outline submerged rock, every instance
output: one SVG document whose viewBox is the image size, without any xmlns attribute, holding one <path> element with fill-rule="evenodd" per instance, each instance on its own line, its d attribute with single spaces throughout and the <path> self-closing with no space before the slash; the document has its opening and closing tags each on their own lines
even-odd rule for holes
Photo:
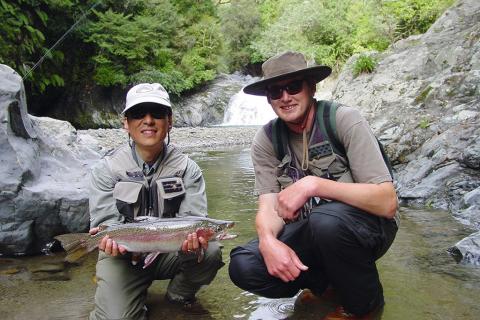
<svg viewBox="0 0 480 320">
<path fill-rule="evenodd" d="M 457 262 L 471 264 L 475 265 L 480 266 L 480 232 L 476 232 L 458 242 L 456 245 L 449 249 L 449 253 L 450 252 Z"/>
</svg>

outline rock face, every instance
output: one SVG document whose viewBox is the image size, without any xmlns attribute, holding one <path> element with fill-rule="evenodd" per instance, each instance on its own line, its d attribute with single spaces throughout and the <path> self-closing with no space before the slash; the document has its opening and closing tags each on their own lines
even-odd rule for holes
<svg viewBox="0 0 480 320">
<path fill-rule="evenodd" d="M 77 143 L 76 130 L 67 122 L 46 118 L 37 118 L 28 115 L 21 77 L 7 66 L 0 65 L 0 151 L 0 178 L 0 254 L 20 254 L 37 252 L 58 233 L 86 231 L 89 225 L 88 208 L 88 201 L 85 195 L 86 171 L 92 160 L 99 158 L 99 154 Z"/>
<path fill-rule="evenodd" d="M 244 86 L 251 80 L 251 78 L 235 74 L 230 75 L 222 75 L 207 85 L 201 92 L 190 95 L 174 103 L 174 110 L 175 126 L 186 126 L 193 127 L 200 126 L 221 124 L 223 120 L 225 110 L 231 98 Z"/>
<path fill-rule="evenodd" d="M 395 165 L 398 195 L 404 205 L 438 208 L 451 211 L 455 217 L 479 230 L 480 226 L 480 86 L 480 2 L 476 0 L 462 0 L 452 7 L 423 35 L 414 36 L 396 43 L 386 52 L 372 55 L 379 60 L 375 73 L 362 74 L 355 78 L 351 71 L 357 57 L 352 57 L 340 76 L 333 97 L 346 105 L 357 106 L 369 121 L 378 137 L 387 147 L 387 151 Z"/>
</svg>

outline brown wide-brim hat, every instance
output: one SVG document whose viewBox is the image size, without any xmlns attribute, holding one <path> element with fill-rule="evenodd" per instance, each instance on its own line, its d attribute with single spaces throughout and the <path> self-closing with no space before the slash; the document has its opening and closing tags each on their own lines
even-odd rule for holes
<svg viewBox="0 0 480 320">
<path fill-rule="evenodd" d="M 285 52 L 267 59 L 262 65 L 262 72 L 263 76 L 261 80 L 248 85 L 243 88 L 243 91 L 248 94 L 262 96 L 266 96 L 266 88 L 271 84 L 277 81 L 302 76 L 314 79 L 317 83 L 328 77 L 331 73 L 331 68 L 327 66 L 322 66 L 316 65 L 312 66 L 308 66 L 307 62 L 303 54 L 296 52 Z"/>
</svg>

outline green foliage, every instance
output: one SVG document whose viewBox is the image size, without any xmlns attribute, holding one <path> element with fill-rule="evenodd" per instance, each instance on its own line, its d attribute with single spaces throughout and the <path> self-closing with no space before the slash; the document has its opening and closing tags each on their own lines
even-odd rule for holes
<svg viewBox="0 0 480 320">
<path fill-rule="evenodd" d="M 428 119 L 424 118 L 420 121 L 419 126 L 422 129 L 427 129 L 430 125 L 430 121 Z"/>
<path fill-rule="evenodd" d="M 296 50 L 305 53 L 308 57 L 313 58 L 319 63 L 329 65 L 338 69 L 352 54 L 369 50 L 384 50 L 390 42 L 388 36 L 387 27 L 377 13 L 379 1 L 331 0 L 316 0 L 308 1 L 296 0 L 287 2 L 278 0 L 282 5 L 282 11 L 275 14 L 279 17 L 268 26 L 252 44 L 253 51 L 252 61 L 262 61 L 276 53 L 287 50 Z M 265 10 L 269 15 L 272 10 Z M 267 20 L 271 20 L 271 14 Z"/>
<path fill-rule="evenodd" d="M 224 50 L 225 61 L 230 71 L 240 70 L 250 62 L 250 58 L 252 51 L 248 44 L 260 33 L 261 19 L 260 12 L 256 6 L 252 6 L 252 0 L 239 0 L 231 3 L 220 10 L 221 28 L 225 44 L 225 52 Z"/>
<path fill-rule="evenodd" d="M 215 17 L 211 16 L 213 7 L 210 1 L 203 1 L 197 5 L 195 1 L 180 1 L 158 0 L 154 2 L 143 1 L 143 6 L 139 5 L 140 1 L 126 13 L 122 12 L 116 12 L 110 9 L 104 12 L 96 12 L 97 21 L 92 21 L 85 29 L 86 41 L 93 44 L 96 48 L 96 53 L 92 58 L 95 63 L 95 81 L 102 86 L 125 85 L 134 82 L 150 80 L 160 81 L 170 93 L 179 94 L 215 77 L 222 45 L 217 22 Z"/>
<path fill-rule="evenodd" d="M 423 90 L 422 91 L 415 99 L 415 103 L 420 104 L 418 103 L 423 103 L 431 90 L 432 90 L 432 87 L 430 85 Z"/>
<path fill-rule="evenodd" d="M 393 16 L 396 23 L 394 28 L 395 32 L 394 36 L 395 40 L 405 38 L 414 34 L 420 34 L 426 32 L 431 25 L 438 18 L 440 14 L 454 2 L 454 0 L 395 0 L 391 1 L 385 2 L 384 7 L 385 14 Z"/>
<path fill-rule="evenodd" d="M 251 43 L 252 52 L 251 57 L 251 62 L 260 62 L 281 51 L 290 50 L 295 50 L 303 52 L 310 58 L 314 58 L 317 63 L 329 65 L 339 70 L 343 64 L 351 55 L 368 51 L 383 51 L 393 42 L 414 33 L 425 32 L 440 14 L 451 4 L 454 0 L 393 0 L 389 1 L 367 0 L 362 1 L 352 0 L 312 0 L 308 1 L 300 0 L 263 0 L 260 5 L 260 11 L 262 15 L 263 29 L 259 36 Z"/>
<path fill-rule="evenodd" d="M 355 77 L 362 73 L 371 73 L 375 69 L 377 62 L 375 58 L 374 57 L 363 54 L 361 54 L 356 60 L 354 64 L 353 65 L 353 74 Z"/>
<path fill-rule="evenodd" d="M 95 63 L 95 80 L 99 85 L 110 86 L 116 84 L 125 86 L 128 82 L 128 76 L 140 71 L 146 66 L 158 63 L 165 58 L 164 51 L 158 49 L 168 47 L 170 37 L 174 30 L 175 16 L 173 12 L 161 16 L 157 15 L 146 16 L 118 13 L 109 10 L 103 13 L 97 12 L 98 21 L 89 23 L 86 29 L 88 34 L 85 41 L 93 43 L 97 48 L 96 53 L 92 58 Z M 159 53 L 163 57 L 158 57 Z"/>
<path fill-rule="evenodd" d="M 48 45 L 46 39 L 50 32 L 50 26 L 52 21 L 51 16 L 58 10 L 67 10 L 72 6 L 72 2 L 67 0 L 63 1 L 32 1 L 24 0 L 12 1 L 0 0 L 0 19 L 2 23 L 0 30 L 0 62 L 10 66 L 33 83 L 33 90 L 37 92 L 43 92 L 50 86 L 64 86 L 64 81 L 60 66 L 63 61 L 64 54 L 60 51 L 48 51 L 46 46 Z M 47 62 L 33 73 L 31 69 L 35 64 L 44 54 Z"/>
<path fill-rule="evenodd" d="M 306 32 L 318 17 L 317 13 L 321 8 L 315 0 L 313 3 L 300 0 L 286 1 L 278 0 L 278 6 L 280 11 L 276 14 L 277 18 L 265 28 L 251 44 L 251 48 L 253 51 L 251 62 L 261 62 L 274 55 L 280 52 L 288 50 L 300 51 L 306 54 L 310 58 L 314 57 L 317 46 L 309 41 L 308 36 Z"/>
</svg>

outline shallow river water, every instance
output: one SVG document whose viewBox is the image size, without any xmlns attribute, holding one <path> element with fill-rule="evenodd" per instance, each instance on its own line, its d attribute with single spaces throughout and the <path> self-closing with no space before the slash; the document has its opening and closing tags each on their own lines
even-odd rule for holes
<svg viewBox="0 0 480 320">
<path fill-rule="evenodd" d="M 447 248 L 471 232 L 444 212 L 401 208 L 402 222 L 396 240 L 387 254 L 378 261 L 381 279 L 384 286 L 386 305 L 381 319 L 387 320 L 400 319 L 480 319 L 480 268 L 457 264 L 447 253 Z M 95 289 L 95 251 L 79 264 L 64 267 L 62 262 L 63 252 L 46 256 L 15 258 L 0 258 L 0 319 L 85 319 L 92 308 Z M 236 239 L 224 241 L 224 261 L 228 265 L 229 258 L 228 253 L 234 246 L 247 241 L 255 236 L 254 225 L 256 198 L 253 194 L 254 175 L 248 148 L 236 148 L 232 149 L 196 152 L 190 154 L 202 168 L 206 179 L 210 217 L 237 221 L 232 233 L 239 234 Z M 262 298 L 242 291 L 230 282 L 226 266 L 220 270 L 210 286 L 201 290 L 197 297 L 209 314 L 202 316 L 192 316 L 167 304 L 164 298 L 167 281 L 156 281 L 149 290 L 148 304 L 151 319 L 319 319 L 332 306 L 316 305 L 308 310 L 293 307 L 295 298 L 271 300 Z"/>
</svg>

